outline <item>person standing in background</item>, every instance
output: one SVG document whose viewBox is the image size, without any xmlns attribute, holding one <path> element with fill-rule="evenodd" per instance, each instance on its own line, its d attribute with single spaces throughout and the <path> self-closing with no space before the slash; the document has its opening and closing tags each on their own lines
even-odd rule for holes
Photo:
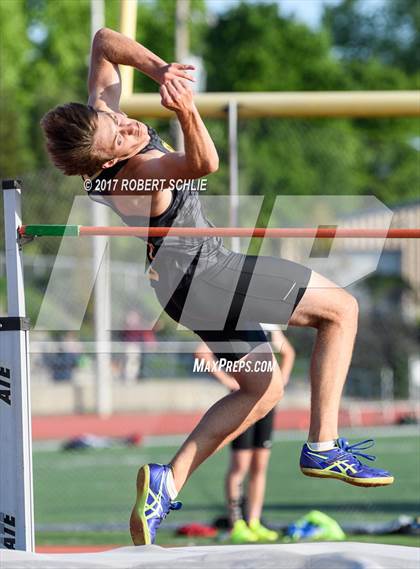
<svg viewBox="0 0 420 569">
<path fill-rule="evenodd" d="M 143 343 L 148 343 L 148 349 L 156 347 L 157 343 L 155 332 L 152 328 L 150 322 L 145 321 L 137 310 L 130 310 L 125 317 L 124 325 L 124 329 L 121 333 L 121 338 L 125 345 L 125 352 L 123 355 L 121 370 L 120 372 L 122 380 L 128 383 L 136 382 L 141 376 L 143 359 L 144 355 L 142 351 Z"/>
</svg>

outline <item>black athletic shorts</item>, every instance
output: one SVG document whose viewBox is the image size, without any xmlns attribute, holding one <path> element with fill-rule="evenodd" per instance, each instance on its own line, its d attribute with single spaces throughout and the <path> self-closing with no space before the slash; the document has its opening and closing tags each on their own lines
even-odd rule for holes
<svg viewBox="0 0 420 569">
<path fill-rule="evenodd" d="M 275 411 L 273 408 L 266 416 L 259 420 L 231 442 L 231 447 L 233 451 L 242 450 L 246 450 L 263 448 L 270 449 L 272 446 L 272 438 L 273 424 Z"/>
<path fill-rule="evenodd" d="M 238 360 L 259 345 L 266 343 L 267 339 L 260 323 L 286 325 L 304 293 L 311 275 L 311 269 L 288 260 L 269 256 L 253 256 L 232 252 L 223 247 L 218 254 L 217 261 L 209 268 L 194 275 L 194 270 L 190 270 L 183 275 L 176 287 L 168 288 L 167 284 L 171 281 L 172 273 L 170 269 L 158 266 L 159 280 L 152 283 L 158 299 L 165 310 L 173 319 L 198 334 L 218 358 L 223 357 L 232 360 Z"/>
</svg>

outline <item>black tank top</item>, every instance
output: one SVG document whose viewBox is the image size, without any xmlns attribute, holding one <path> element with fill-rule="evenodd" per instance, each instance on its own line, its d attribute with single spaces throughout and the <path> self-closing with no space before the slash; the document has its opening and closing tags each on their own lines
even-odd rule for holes
<svg viewBox="0 0 420 569">
<path fill-rule="evenodd" d="M 120 170 L 129 161 L 127 159 L 117 163 L 113 166 L 104 170 L 92 180 L 92 189 L 88 193 L 89 197 L 93 200 L 108 206 L 129 226 L 169 227 L 214 227 L 212 223 L 208 221 L 203 212 L 199 198 L 199 193 L 194 187 L 184 190 L 173 189 L 171 204 L 161 215 L 148 217 L 136 215 L 129 215 L 121 213 L 106 196 L 112 195 L 111 191 L 99 191 L 95 189 L 99 181 L 113 179 Z M 222 239 L 218 237 L 178 237 L 170 236 L 163 237 L 147 237 L 141 238 L 147 242 L 147 259 L 160 272 L 165 269 L 171 270 L 177 269 L 186 274 L 193 263 L 195 275 L 199 273 L 216 263 L 218 252 L 224 249 Z M 148 126 L 149 142 L 138 154 L 142 154 L 153 150 L 168 153 L 174 150 L 161 139 L 154 129 Z"/>
</svg>

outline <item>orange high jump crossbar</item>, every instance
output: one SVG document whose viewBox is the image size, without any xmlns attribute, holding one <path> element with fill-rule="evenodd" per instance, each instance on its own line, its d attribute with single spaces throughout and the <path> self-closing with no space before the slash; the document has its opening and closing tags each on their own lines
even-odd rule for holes
<svg viewBox="0 0 420 569">
<path fill-rule="evenodd" d="M 68 225 L 41 225 L 22 225 L 18 230 L 20 237 L 51 236 L 68 236 L 72 237 L 85 236 L 111 236 L 158 237 L 170 236 L 185 237 L 191 236 L 200 237 L 211 237 L 215 236 L 226 237 L 284 238 L 388 238 L 411 239 L 420 238 L 420 228 L 401 228 L 383 229 L 353 228 L 322 226 L 311 228 L 253 228 L 217 227 L 162 227 L 90 226 Z"/>
</svg>

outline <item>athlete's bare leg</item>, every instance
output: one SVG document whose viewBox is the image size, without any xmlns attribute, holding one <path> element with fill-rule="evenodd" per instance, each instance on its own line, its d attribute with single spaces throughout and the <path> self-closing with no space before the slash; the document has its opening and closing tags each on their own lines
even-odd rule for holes
<svg viewBox="0 0 420 569">
<path fill-rule="evenodd" d="M 252 460 L 250 466 L 248 489 L 248 509 L 249 521 L 254 520 L 260 520 L 263 507 L 265 493 L 267 472 L 271 451 L 270 449 L 262 448 L 254 448 L 252 455 Z"/>
<path fill-rule="evenodd" d="M 328 441 L 338 438 L 338 418 L 340 399 L 350 363 L 357 329 L 358 309 L 356 300 L 348 293 L 320 275 L 313 272 L 307 290 L 291 318 L 289 324 L 294 326 L 313 327 L 318 330 L 311 361 L 311 415 L 309 435 L 309 441 Z"/>
<path fill-rule="evenodd" d="M 264 416 L 277 404 L 283 393 L 283 384 L 279 367 L 273 355 L 269 344 L 262 344 L 243 358 L 249 361 L 273 361 L 274 371 L 265 373 L 247 372 L 232 374 L 240 385 L 240 389 L 228 395 L 216 403 L 208 410 L 199 423 L 183 444 L 171 462 L 176 487 L 179 492 L 187 479 L 198 466 L 213 453 L 221 448 L 244 431 L 251 425 Z"/>
<path fill-rule="evenodd" d="M 320 275 L 313 273 L 305 293 L 290 321 L 290 325 L 317 328 L 317 336 L 311 362 L 311 419 L 309 441 L 328 441 L 338 437 L 338 415 L 341 396 L 351 359 L 357 327 L 358 310 L 356 300 L 348 293 Z M 240 390 L 229 395 L 214 405 L 206 414 L 172 461 L 175 482 L 179 491 L 188 477 L 207 457 L 230 441 L 270 410 L 280 398 L 282 392 L 280 371 L 276 365 L 276 370 L 272 377 L 254 380 L 256 374 L 238 374 L 237 380 L 241 386 Z M 254 352 L 245 357 L 250 358 L 256 357 Z"/>
</svg>

